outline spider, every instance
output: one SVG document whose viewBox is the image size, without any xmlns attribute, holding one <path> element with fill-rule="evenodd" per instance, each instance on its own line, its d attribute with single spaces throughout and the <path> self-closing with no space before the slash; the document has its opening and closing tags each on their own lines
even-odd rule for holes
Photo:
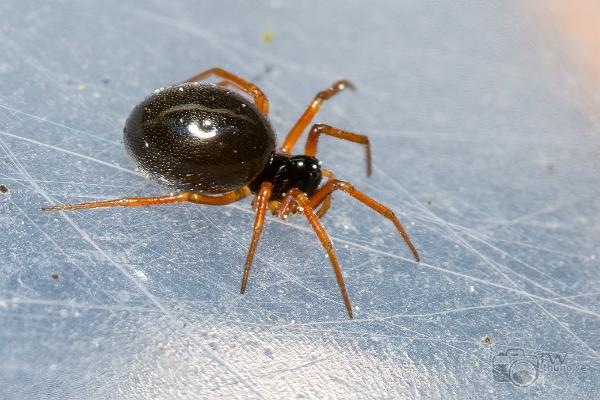
<svg viewBox="0 0 600 400">
<path fill-rule="evenodd" d="M 366 136 L 342 130 L 323 124 L 311 125 L 303 155 L 292 155 L 292 149 L 324 102 L 344 89 L 355 89 L 348 80 L 339 80 L 329 88 L 318 93 L 287 135 L 279 151 L 276 151 L 275 134 L 268 119 L 269 101 L 259 87 L 221 68 L 211 68 L 181 83 L 157 90 L 135 107 L 127 119 L 124 130 L 124 143 L 128 154 L 137 168 L 147 177 L 178 192 L 156 197 L 135 197 L 43 207 L 44 212 L 119 206 L 141 206 L 188 202 L 210 205 L 226 205 L 254 194 L 253 207 L 256 213 L 251 240 L 242 277 L 241 294 L 245 292 L 252 262 L 262 230 L 267 209 L 285 221 L 290 214 L 304 214 L 328 255 L 349 317 L 353 316 L 351 303 L 336 254 L 331 241 L 320 220 L 330 208 L 332 193 L 337 190 L 343 191 L 393 222 L 417 262 L 420 258 L 405 229 L 391 210 L 355 188 L 350 183 L 336 179 L 331 171 L 321 168 L 322 163 L 315 158 L 319 136 L 327 135 L 364 145 L 367 165 L 367 175 L 371 174 L 371 153 L 369 140 Z M 218 78 L 217 84 L 199 83 L 210 77 Z M 232 87 L 250 96 L 253 100 L 229 89 Z M 321 186 L 322 177 L 328 181 Z"/>
</svg>

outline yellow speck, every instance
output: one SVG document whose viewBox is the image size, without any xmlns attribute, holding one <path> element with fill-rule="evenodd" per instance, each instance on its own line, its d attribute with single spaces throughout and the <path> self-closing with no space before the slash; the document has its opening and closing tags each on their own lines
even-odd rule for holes
<svg viewBox="0 0 600 400">
<path fill-rule="evenodd" d="M 261 36 L 262 39 L 264 43 L 268 44 L 272 42 L 273 40 L 273 36 L 274 36 L 272 31 L 264 31 Z"/>
<path fill-rule="evenodd" d="M 86 88 L 87 87 L 83 84 L 79 84 L 77 87 L 77 90 L 80 91 L 84 91 Z"/>
<path fill-rule="evenodd" d="M 491 345 L 493 342 L 492 338 L 489 336 L 485 336 L 482 338 L 482 342 L 487 345 Z"/>
</svg>

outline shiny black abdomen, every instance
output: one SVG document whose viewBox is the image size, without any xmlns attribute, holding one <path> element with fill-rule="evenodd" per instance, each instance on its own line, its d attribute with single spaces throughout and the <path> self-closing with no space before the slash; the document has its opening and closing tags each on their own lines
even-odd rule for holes
<svg viewBox="0 0 600 400">
<path fill-rule="evenodd" d="M 263 171 L 257 177 L 249 186 L 253 193 L 257 193 L 262 183 L 266 181 L 273 183 L 271 199 L 277 200 L 282 198 L 284 194 L 294 187 L 295 187 L 310 196 L 318 187 L 322 179 L 321 168 L 321 164 L 316 158 L 308 156 L 302 155 L 289 156 L 285 154 L 273 153 Z"/>
<path fill-rule="evenodd" d="M 147 175 L 162 184 L 181 190 L 215 193 L 232 191 L 250 183 L 263 171 L 275 149 L 275 135 L 268 121 L 250 101 L 234 92 L 212 85 L 193 83 L 186 83 L 158 90 L 135 107 L 126 122 L 124 133 L 125 148 L 138 168 Z"/>
</svg>

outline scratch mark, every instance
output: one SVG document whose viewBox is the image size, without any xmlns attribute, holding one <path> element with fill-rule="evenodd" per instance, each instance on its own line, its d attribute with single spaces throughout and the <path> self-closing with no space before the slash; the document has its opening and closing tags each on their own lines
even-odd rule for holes
<svg viewBox="0 0 600 400">
<path fill-rule="evenodd" d="M 60 214 L 82 238 L 86 242 L 90 245 L 130 281 L 170 320 L 176 323 L 178 322 L 173 313 L 165 306 L 137 279 L 123 266 L 116 262 L 77 224 L 62 210 Z M 241 375 L 235 368 L 222 358 L 219 354 L 203 343 L 191 338 L 212 360 L 222 366 L 240 382 L 244 385 L 259 398 L 264 398 L 257 388 Z M 24 167 L 16 158 L 4 142 L 0 138 L 0 144 L 4 149 L 13 159 L 18 170 L 20 170 L 24 177 L 31 178 L 30 183 L 33 189 L 45 198 L 50 204 L 54 203 L 53 199 L 34 181 Z M 177 329 L 173 325 L 171 329 Z"/>
</svg>

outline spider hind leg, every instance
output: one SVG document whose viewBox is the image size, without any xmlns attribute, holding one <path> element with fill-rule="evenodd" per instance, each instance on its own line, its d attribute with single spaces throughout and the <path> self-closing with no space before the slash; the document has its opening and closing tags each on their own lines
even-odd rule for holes
<svg viewBox="0 0 600 400">
<path fill-rule="evenodd" d="M 412 242 L 405 228 L 392 210 L 380 203 L 376 201 L 357 189 L 351 183 L 335 179 L 331 179 L 324 185 L 310 196 L 310 206 L 316 207 L 327 200 L 335 190 L 341 190 L 347 193 L 352 197 L 372 209 L 392 222 L 398 231 L 417 262 L 420 262 L 420 257 L 416 248 Z"/>
<path fill-rule="evenodd" d="M 158 205 L 185 202 L 190 202 L 209 205 L 223 205 L 235 202 L 249 195 L 251 191 L 247 186 L 240 189 L 220 195 L 212 196 L 191 192 L 184 192 L 154 197 L 129 197 L 110 200 L 87 202 L 72 204 L 61 204 L 42 207 L 42 211 L 60 211 L 112 207 L 116 207 L 120 206 L 127 207 Z"/>
</svg>

